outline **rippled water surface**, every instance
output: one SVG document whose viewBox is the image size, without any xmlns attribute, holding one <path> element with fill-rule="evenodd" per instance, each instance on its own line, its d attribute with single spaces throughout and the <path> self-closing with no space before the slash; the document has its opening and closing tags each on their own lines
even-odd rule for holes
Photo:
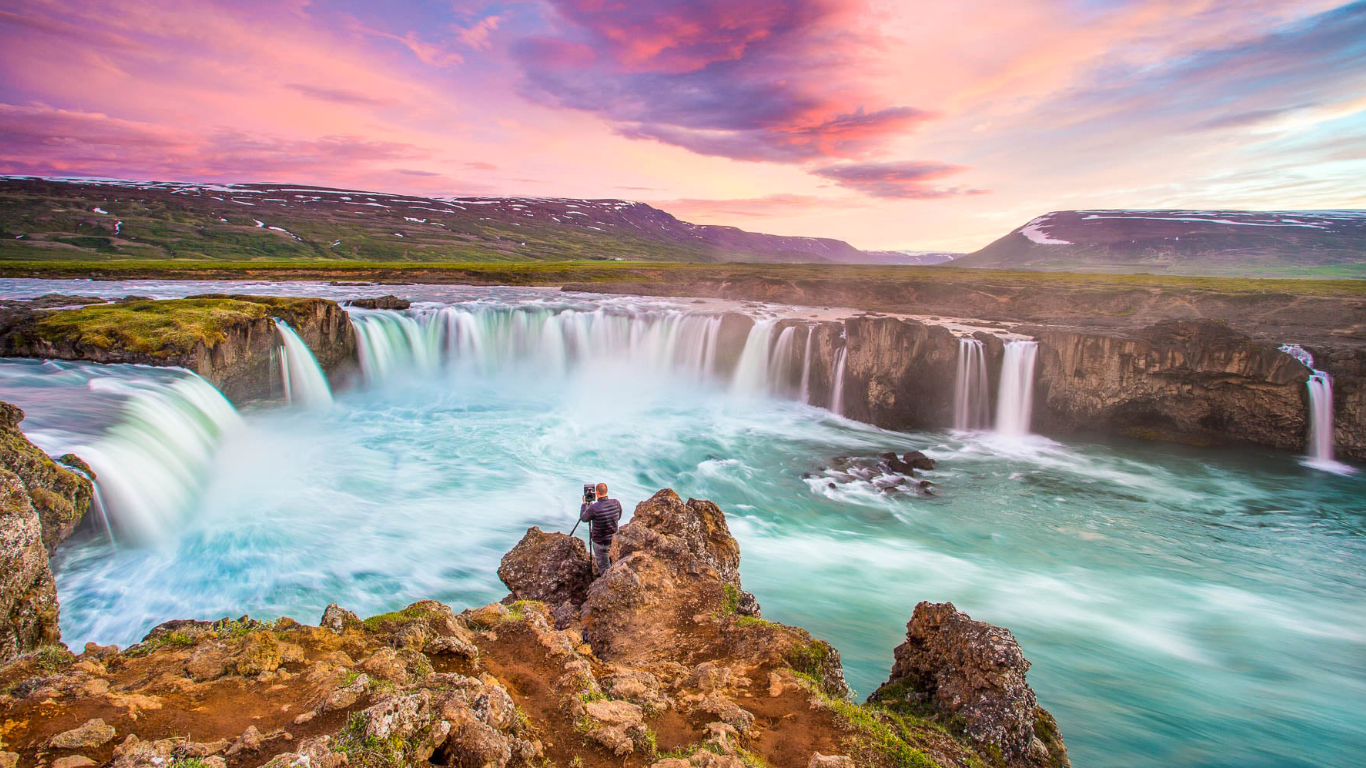
<svg viewBox="0 0 1366 768">
<path fill-rule="evenodd" d="M 170 618 L 286 615 L 313 622 L 330 600 L 367 615 L 433 597 L 460 607 L 499 599 L 496 563 L 530 526 L 569 531 L 581 483 L 605 479 L 628 508 L 662 486 L 720 503 L 741 546 L 744 585 L 758 596 L 767 618 L 806 627 L 841 650 L 851 683 L 864 695 L 884 679 L 916 601 L 949 599 L 972 616 L 1011 628 L 1033 664 L 1029 681 L 1058 718 L 1077 766 L 1355 766 L 1366 747 L 1366 481 L 1307 470 L 1292 455 L 1115 442 L 999 440 L 983 435 L 890 433 L 840 419 L 823 410 L 609 361 L 561 375 L 537 375 L 517 364 L 490 372 L 439 370 L 339 392 L 331 408 L 254 408 L 224 426 L 210 461 L 197 471 L 193 493 L 142 544 L 114 546 L 97 530 L 61 550 L 56 562 L 65 642 L 133 643 L 153 625 Z M 104 445 L 138 391 L 162 391 L 185 374 L 132 367 L 1 361 L 0 397 L 27 408 L 29 435 L 53 453 Z M 921 448 L 941 463 L 925 476 L 937 484 L 939 497 L 883 492 L 864 479 L 832 469 L 841 458 Z"/>
</svg>

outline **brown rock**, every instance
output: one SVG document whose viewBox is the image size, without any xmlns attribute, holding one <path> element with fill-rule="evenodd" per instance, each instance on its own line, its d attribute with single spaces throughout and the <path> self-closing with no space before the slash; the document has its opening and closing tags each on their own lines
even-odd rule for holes
<svg viewBox="0 0 1366 768">
<path fill-rule="evenodd" d="M 235 668 L 238 674 L 245 676 L 253 676 L 276 670 L 281 664 L 281 647 L 273 632 L 261 630 L 250 632 L 243 640 L 241 648 L 235 658 Z"/>
<path fill-rule="evenodd" d="M 367 309 L 406 310 L 412 305 L 409 300 L 399 298 L 393 295 L 385 295 L 380 297 L 355 299 L 345 303 L 349 306 Z"/>
<path fill-rule="evenodd" d="M 116 733 L 115 728 L 105 723 L 103 719 L 95 718 L 74 729 L 53 735 L 47 742 L 48 747 L 56 749 L 79 749 L 99 747 L 107 743 L 115 737 Z"/>
<path fill-rule="evenodd" d="M 497 575 L 509 589 L 514 599 L 541 601 L 554 608 L 566 603 L 577 606 L 584 602 L 588 587 L 593 578 L 591 557 L 582 539 L 561 533 L 547 533 L 536 527 L 531 527 L 517 545 L 503 557 Z"/>
<path fill-rule="evenodd" d="M 807 768 L 856 768 L 856 765 L 852 758 L 845 756 L 829 756 L 816 752 L 812 756 L 808 764 Z"/>
<path fill-rule="evenodd" d="M 342 633 L 348 630 L 359 629 L 363 626 L 361 620 L 355 613 L 341 608 L 335 603 L 329 603 L 320 620 L 320 626 L 338 633 Z"/>
<path fill-rule="evenodd" d="M 1022 761 L 1041 751 L 1046 757 L 1050 751 L 1034 734 L 1039 713 L 1036 696 L 1025 680 L 1029 665 L 1010 631 L 972 619 L 949 603 L 918 603 L 907 627 L 907 640 L 894 650 L 895 661 L 890 679 L 870 697 L 870 701 L 905 701 L 929 706 L 964 722 L 967 735 L 977 742 L 997 747 L 1008 762 Z M 1060 737 L 1052 751 L 1063 751 L 1048 758 L 1055 766 L 1068 764 Z"/>
<path fill-rule="evenodd" d="M 83 755 L 77 755 L 59 758 L 51 763 L 51 768 L 86 768 L 97 765 L 95 761 Z"/>
</svg>

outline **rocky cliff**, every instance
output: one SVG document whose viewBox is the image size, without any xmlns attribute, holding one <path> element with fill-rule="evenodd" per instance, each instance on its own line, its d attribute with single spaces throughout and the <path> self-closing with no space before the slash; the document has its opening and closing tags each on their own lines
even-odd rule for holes
<svg viewBox="0 0 1366 768">
<path fill-rule="evenodd" d="M 12 317 L 0 333 L 0 355 L 183 367 L 205 377 L 236 403 L 280 394 L 278 349 L 280 341 L 274 318 L 286 321 L 311 349 L 324 371 L 337 378 L 347 375 L 356 357 L 354 331 L 344 310 L 333 301 L 318 299 L 207 294 L 183 299 L 157 301 L 136 299 L 55 311 L 32 310 Z"/>
<path fill-rule="evenodd" d="M 1020 329 L 1038 337 L 1035 425 L 1040 432 L 1055 433 L 1082 429 L 1188 441 L 1238 441 L 1300 451 L 1304 447 L 1308 428 L 1306 394 L 1307 368 L 1271 345 L 1261 344 L 1218 323 L 1175 321 L 1147 327 L 1131 334 L 1112 334 L 1056 329 Z"/>
<path fill-rule="evenodd" d="M 48 555 L 70 535 L 88 511 L 93 494 L 92 484 L 88 478 L 61 466 L 28 441 L 18 428 L 24 414 L 16 407 L 0 401 L 0 662 L 59 639 L 57 597 Z M 66 462 L 84 467 L 75 457 L 62 457 Z"/>
<path fill-rule="evenodd" d="M 160 765 L 397 768 L 401 766 L 648 766 L 652 768 L 859 768 L 996 766 L 1042 768 L 1068 765 L 1062 738 L 1024 680 L 1028 664 L 1007 631 L 963 617 L 950 606 L 917 606 L 907 644 L 929 636 L 928 653 L 898 652 L 892 682 L 867 706 L 850 702 L 837 651 L 804 631 L 758 618 L 758 603 L 740 587 L 739 550 L 718 507 L 665 490 L 640 505 L 613 545 L 612 567 L 594 581 L 582 541 L 533 529 L 504 559 L 500 572 L 512 592 L 504 601 L 460 613 L 430 600 L 365 620 L 331 604 L 315 628 L 284 618 L 268 623 L 247 619 L 167 622 L 128 650 L 90 645 L 77 657 L 53 645 L 0 667 L 0 706 L 6 711 L 5 765 Z M 925 614 L 951 616 L 923 632 Z M 992 694 L 966 703 L 955 698 L 980 690 Z"/>
</svg>

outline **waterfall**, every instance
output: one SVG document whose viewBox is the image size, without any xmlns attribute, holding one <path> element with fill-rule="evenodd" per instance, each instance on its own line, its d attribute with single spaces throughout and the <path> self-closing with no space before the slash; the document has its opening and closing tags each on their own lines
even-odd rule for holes
<svg viewBox="0 0 1366 768">
<path fill-rule="evenodd" d="M 813 343 L 815 332 L 815 326 L 808 326 L 803 357 L 803 365 L 800 386 L 799 398 L 804 403 L 810 403 L 810 380 L 812 357 Z"/>
<path fill-rule="evenodd" d="M 287 401 L 292 404 L 297 403 L 309 407 L 329 405 L 333 402 L 332 394 L 325 376 L 311 351 L 298 335 L 282 320 L 277 319 L 275 323 L 282 340 L 281 353 L 281 374 Z"/>
<path fill-rule="evenodd" d="M 76 452 L 90 465 L 96 477 L 96 489 L 104 515 L 115 530 L 135 541 L 151 541 L 175 527 L 181 515 L 191 504 L 209 470 L 211 460 L 222 435 L 242 423 L 237 412 L 215 387 L 200 377 L 192 374 L 169 385 L 98 380 L 92 384 L 127 396 L 119 422 L 110 431 L 90 445 L 77 447 Z"/>
<path fill-rule="evenodd" d="M 768 385 L 770 351 L 769 346 L 775 321 L 767 318 L 756 321 L 750 331 L 736 368 L 732 386 L 735 392 L 750 393 L 765 391 Z"/>
<path fill-rule="evenodd" d="M 795 326 L 788 326 L 781 331 L 773 347 L 768 364 L 769 392 L 778 395 L 787 395 L 791 389 L 791 370 L 794 358 L 795 338 L 796 330 Z"/>
<path fill-rule="evenodd" d="M 1034 371 L 1037 348 L 1037 342 L 1033 340 L 1013 340 L 1006 342 L 999 385 L 995 431 L 1002 436 L 1019 438 L 1029 434 L 1032 408 Z"/>
<path fill-rule="evenodd" d="M 989 406 L 987 401 L 988 378 L 983 344 L 980 340 L 960 337 L 955 385 L 953 428 L 959 430 L 976 430 L 989 427 Z"/>
<path fill-rule="evenodd" d="M 1334 472 L 1349 472 L 1355 470 L 1334 460 L 1334 433 L 1333 386 L 1331 374 L 1314 368 L 1314 360 L 1311 354 L 1298 345 L 1282 345 L 1279 349 L 1295 358 L 1309 369 L 1311 374 L 1307 382 L 1309 404 L 1310 434 L 1307 450 L 1310 466 Z"/>
<path fill-rule="evenodd" d="M 843 403 L 844 381 L 847 353 L 847 347 L 841 347 L 837 353 L 832 380 L 832 392 L 830 410 L 837 415 L 843 415 Z"/>
</svg>

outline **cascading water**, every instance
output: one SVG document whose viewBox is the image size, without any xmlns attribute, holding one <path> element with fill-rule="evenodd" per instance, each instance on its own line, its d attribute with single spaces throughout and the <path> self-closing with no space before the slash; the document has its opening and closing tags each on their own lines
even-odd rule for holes
<svg viewBox="0 0 1366 768">
<path fill-rule="evenodd" d="M 1034 372 L 1037 349 L 1037 342 L 1033 340 L 1012 340 L 1006 342 L 999 385 L 995 431 L 1004 437 L 1019 438 L 1029 434 L 1032 410 Z"/>
<path fill-rule="evenodd" d="M 733 381 L 733 390 L 742 393 L 758 393 L 767 391 L 769 380 L 770 344 L 775 321 L 767 319 L 756 320 L 749 334 L 739 359 Z"/>
<path fill-rule="evenodd" d="M 237 411 L 218 390 L 202 378 L 191 374 L 170 384 L 99 379 L 90 382 L 91 389 L 102 389 L 127 397 L 121 419 L 107 434 L 89 445 L 77 446 L 74 451 L 93 468 L 102 508 L 114 530 L 135 541 L 151 541 L 178 527 L 181 516 L 192 506 L 222 435 L 242 423 Z"/>
<path fill-rule="evenodd" d="M 771 352 L 768 366 L 767 385 L 771 394 L 787 397 L 791 394 L 792 369 L 795 355 L 795 346 L 796 326 L 787 326 L 780 332 Z"/>
<path fill-rule="evenodd" d="M 809 326 L 807 328 L 801 375 L 799 398 L 802 403 L 810 403 L 810 381 L 813 344 L 815 333 L 815 327 Z"/>
<path fill-rule="evenodd" d="M 1314 368 L 1313 355 L 1298 345 L 1282 345 L 1279 349 L 1295 358 L 1309 369 L 1311 374 L 1307 382 L 1309 404 L 1310 434 L 1307 448 L 1308 466 L 1339 473 L 1349 473 L 1355 470 L 1334 460 L 1334 432 L 1333 389 L 1332 377 L 1329 373 Z"/>
<path fill-rule="evenodd" d="M 960 337 L 955 385 L 954 408 L 954 428 L 958 430 L 976 430 L 985 428 L 989 425 L 988 378 L 983 344 L 980 340 Z"/>
<path fill-rule="evenodd" d="M 847 348 L 842 346 L 837 353 L 832 380 L 832 389 L 831 402 L 829 410 L 838 415 L 843 415 L 844 385 L 845 372 L 846 368 Z"/>
<path fill-rule="evenodd" d="M 285 321 L 276 319 L 275 324 L 281 338 L 281 374 L 287 401 L 292 404 L 299 404 L 310 407 L 330 405 L 334 400 L 325 376 L 310 349 Z"/>
</svg>

